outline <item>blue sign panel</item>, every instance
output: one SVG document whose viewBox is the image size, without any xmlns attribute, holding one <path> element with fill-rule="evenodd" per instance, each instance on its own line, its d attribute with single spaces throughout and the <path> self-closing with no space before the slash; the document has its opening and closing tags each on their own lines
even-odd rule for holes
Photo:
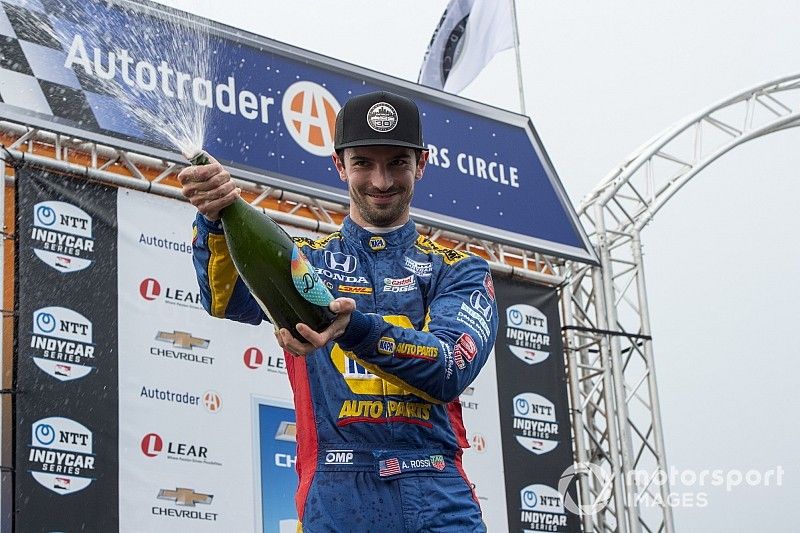
<svg viewBox="0 0 800 533">
<path fill-rule="evenodd" d="M 413 217 L 419 222 L 525 248 L 588 261 L 596 260 L 575 213 L 528 118 L 377 73 L 155 5 L 123 2 L 10 0 L 3 3 L 4 17 L 0 17 L 0 34 L 5 35 L 4 54 L 9 59 L 0 64 L 0 113 L 12 118 L 23 109 L 27 121 L 36 118 L 128 142 L 124 147 L 149 146 L 148 152 L 179 162 L 180 143 L 160 130 L 206 125 L 202 147 L 240 175 L 292 191 L 338 202 L 347 202 L 347 190 L 331 163 L 335 114 L 351 96 L 383 88 L 414 98 L 422 112 L 424 137 L 430 151 L 429 165 L 415 192 Z"/>
</svg>

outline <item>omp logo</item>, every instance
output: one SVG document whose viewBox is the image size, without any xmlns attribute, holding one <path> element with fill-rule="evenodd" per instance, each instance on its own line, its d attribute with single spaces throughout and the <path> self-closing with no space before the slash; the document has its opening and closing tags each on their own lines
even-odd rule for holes
<svg viewBox="0 0 800 533">
<path fill-rule="evenodd" d="M 60 417 L 51 417 L 35 421 L 31 427 L 31 438 L 28 453 L 28 462 L 27 469 L 36 481 L 46 488 L 60 495 L 69 494 L 82 490 L 91 484 L 94 479 L 95 461 L 92 432 L 81 424 L 71 419 Z"/>
<path fill-rule="evenodd" d="M 306 81 L 299 81 L 290 86 L 285 92 L 282 102 L 282 111 L 284 124 L 292 137 L 299 146 L 311 154 L 318 156 L 328 157 L 334 152 L 333 139 L 335 128 L 336 116 L 341 107 L 333 95 L 325 88 L 315 83 Z"/>
<path fill-rule="evenodd" d="M 563 496 L 555 489 L 546 485 L 534 484 L 523 488 L 520 492 L 521 508 L 520 520 L 523 529 L 532 528 L 539 529 L 543 523 L 553 527 L 552 532 L 567 526 L 567 517 L 565 513 Z"/>
<path fill-rule="evenodd" d="M 559 438 L 559 424 L 556 417 L 554 404 L 543 396 L 529 392 L 519 394 L 513 398 L 513 409 L 514 413 L 513 426 L 513 432 L 518 443 L 530 452 L 541 455 L 553 450 L 557 447 Z"/>
<path fill-rule="evenodd" d="M 507 320 L 506 335 L 507 347 L 519 359 L 529 365 L 540 363 L 547 359 L 550 353 L 550 337 L 548 333 L 548 323 L 547 316 L 535 307 L 525 304 L 515 304 L 506 309 Z"/>
<path fill-rule="evenodd" d="M 353 459 L 354 457 L 353 450 L 327 450 L 325 458 L 325 464 L 331 465 L 332 464 L 345 465 L 349 465 L 353 464 Z"/>
<path fill-rule="evenodd" d="M 57 201 L 44 201 L 36 204 L 33 209 L 34 214 L 33 227 L 31 233 L 32 245 L 36 256 L 48 265 L 61 272 L 76 272 L 84 269 L 91 265 L 95 242 L 92 233 L 92 217 L 78 207 L 68 203 Z"/>
<path fill-rule="evenodd" d="M 194 348 L 208 348 L 211 340 L 194 337 L 190 332 L 174 331 L 171 332 L 159 331 L 155 338 L 157 340 L 170 343 L 179 348 L 192 350 Z"/>
<path fill-rule="evenodd" d="M 146 278 L 141 282 L 139 287 L 140 295 L 146 300 L 151 301 L 156 299 L 161 293 L 161 286 L 157 279 L 151 278 Z"/>
<path fill-rule="evenodd" d="M 67 381 L 81 378 L 87 375 L 94 369 L 95 347 L 93 343 L 92 322 L 82 315 L 70 309 L 61 307 L 46 307 L 34 311 L 32 333 L 29 345 L 34 362 L 42 371 L 61 381 Z"/>
<path fill-rule="evenodd" d="M 324 254 L 325 262 L 328 268 L 349 274 L 355 271 L 357 264 L 357 257 L 339 252 L 333 252 L 325 249 Z"/>
</svg>

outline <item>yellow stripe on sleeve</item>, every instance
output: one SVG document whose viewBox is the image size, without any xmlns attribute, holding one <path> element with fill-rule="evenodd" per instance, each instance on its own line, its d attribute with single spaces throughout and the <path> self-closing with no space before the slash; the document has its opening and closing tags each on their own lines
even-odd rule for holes
<svg viewBox="0 0 800 533">
<path fill-rule="evenodd" d="M 211 296 L 211 311 L 213 316 L 221 318 L 225 316 L 226 309 L 234 290 L 238 274 L 228 250 L 224 235 L 209 234 L 207 243 L 210 251 L 210 256 L 208 264 L 208 273 Z"/>
</svg>

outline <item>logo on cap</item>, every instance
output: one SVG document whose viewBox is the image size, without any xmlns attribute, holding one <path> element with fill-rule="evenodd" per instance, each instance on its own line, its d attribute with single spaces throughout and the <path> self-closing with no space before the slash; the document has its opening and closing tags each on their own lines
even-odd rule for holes
<svg viewBox="0 0 800 533">
<path fill-rule="evenodd" d="M 388 132 L 394 129 L 398 121 L 398 115 L 394 107 L 388 103 L 384 102 L 379 102 L 371 106 L 367 114 L 367 123 L 372 129 L 378 132 Z"/>
</svg>

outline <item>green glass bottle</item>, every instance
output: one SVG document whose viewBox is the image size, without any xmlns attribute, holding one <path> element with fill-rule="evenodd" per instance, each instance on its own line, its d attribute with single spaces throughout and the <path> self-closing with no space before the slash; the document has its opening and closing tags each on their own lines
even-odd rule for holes
<svg viewBox="0 0 800 533">
<path fill-rule="evenodd" d="M 315 270 L 288 234 L 271 218 L 239 198 L 235 202 L 221 210 L 220 215 L 229 252 L 240 276 L 274 325 L 280 328 L 287 328 L 300 341 L 307 342 L 296 330 L 296 324 L 302 322 L 319 332 L 325 329 L 333 322 L 335 315 L 327 305 L 334 299 Z M 204 165 L 210 162 L 205 152 L 201 150 L 188 158 L 193 165 Z"/>
</svg>

